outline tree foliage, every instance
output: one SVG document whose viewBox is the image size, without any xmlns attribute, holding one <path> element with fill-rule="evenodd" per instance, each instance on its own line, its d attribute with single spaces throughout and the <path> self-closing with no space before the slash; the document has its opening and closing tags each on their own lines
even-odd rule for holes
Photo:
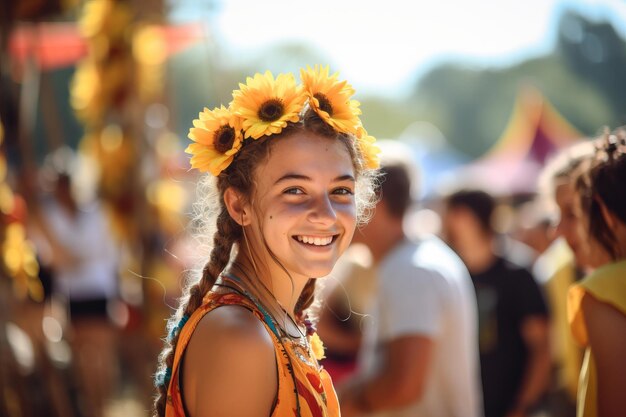
<svg viewBox="0 0 626 417">
<path fill-rule="evenodd" d="M 414 119 L 430 121 L 441 129 L 451 144 L 468 155 L 479 156 L 499 138 L 511 114 L 517 93 L 524 84 L 533 84 L 569 122 L 585 135 L 595 135 L 605 124 L 613 127 L 626 123 L 626 79 L 623 75 L 626 64 L 626 44 L 609 23 L 591 21 L 573 12 L 567 12 L 561 17 L 555 49 L 549 55 L 528 60 L 511 67 L 500 69 L 471 68 L 459 63 L 447 63 L 436 67 L 418 81 L 409 104 L 413 111 Z"/>
</svg>

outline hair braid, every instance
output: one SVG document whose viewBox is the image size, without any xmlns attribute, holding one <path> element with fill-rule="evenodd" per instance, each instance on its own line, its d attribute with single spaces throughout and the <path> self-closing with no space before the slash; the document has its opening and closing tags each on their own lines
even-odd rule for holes
<svg viewBox="0 0 626 417">
<path fill-rule="evenodd" d="M 302 291 L 295 306 L 295 310 L 294 312 L 296 317 L 302 317 L 305 310 L 311 306 L 315 299 L 315 290 L 317 279 L 309 279 Z"/>
<path fill-rule="evenodd" d="M 201 279 L 195 284 L 188 288 L 186 302 L 182 303 L 178 311 L 170 320 L 168 328 L 172 328 L 182 316 L 191 316 L 202 303 L 204 297 L 212 288 L 219 276 L 229 263 L 231 251 L 234 243 L 238 240 L 241 234 L 241 227 L 231 218 L 222 201 L 221 202 L 221 211 L 216 220 L 217 229 L 214 235 L 214 245 L 210 255 L 209 262 L 204 266 Z M 180 332 L 176 332 L 171 340 L 166 340 L 164 349 L 159 359 L 159 372 L 166 372 L 172 369 L 175 351 Z M 167 398 L 168 380 L 157 386 L 158 392 L 154 404 L 154 416 L 161 417 L 165 415 L 166 402 Z"/>
</svg>

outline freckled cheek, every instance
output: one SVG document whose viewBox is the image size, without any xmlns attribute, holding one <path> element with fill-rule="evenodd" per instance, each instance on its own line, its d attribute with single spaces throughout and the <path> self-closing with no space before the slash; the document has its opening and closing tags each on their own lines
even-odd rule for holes
<svg viewBox="0 0 626 417">
<path fill-rule="evenodd" d="M 265 227 L 269 230 L 282 236 L 289 236 L 289 230 L 292 223 L 297 221 L 305 212 L 305 210 L 288 206 L 278 210 L 272 211 L 267 214 L 265 218 Z"/>
</svg>

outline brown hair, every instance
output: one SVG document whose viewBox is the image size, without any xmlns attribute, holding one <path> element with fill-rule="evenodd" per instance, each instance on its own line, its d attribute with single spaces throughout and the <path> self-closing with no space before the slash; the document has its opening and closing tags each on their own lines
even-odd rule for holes
<svg viewBox="0 0 626 417">
<path fill-rule="evenodd" d="M 541 195 L 547 198 L 554 198 L 555 190 L 559 185 L 571 183 L 576 180 L 578 169 L 584 161 L 593 157 L 595 149 L 591 140 L 586 140 L 570 146 L 560 152 L 549 161 L 543 169 L 538 180 L 538 188 Z"/>
<path fill-rule="evenodd" d="M 626 248 L 619 248 L 617 240 L 613 230 L 608 225 L 602 213 L 601 204 L 605 205 L 607 209 L 619 218 L 622 222 L 626 223 L 626 193 L 623 192 L 623 188 L 626 183 L 626 128 L 622 127 L 611 133 L 606 132 L 597 142 L 598 147 L 595 157 L 589 160 L 586 166 L 582 166 L 576 184 L 580 197 L 581 207 L 589 219 L 589 228 L 588 233 L 599 242 L 614 260 L 625 255 Z"/>
<path fill-rule="evenodd" d="M 493 226 L 493 218 L 496 207 L 496 201 L 490 194 L 482 190 L 474 190 L 467 189 L 460 190 L 448 196 L 445 200 L 446 207 L 450 209 L 464 208 L 470 211 L 480 225 L 481 229 L 486 235 L 491 236 L 495 234 L 495 230 Z"/>
<path fill-rule="evenodd" d="M 357 207 L 357 218 L 363 222 L 373 203 L 372 181 L 375 175 L 371 170 L 365 168 L 363 158 L 359 151 L 353 136 L 336 132 L 313 112 L 310 108 L 299 122 L 290 124 L 280 133 L 245 142 L 234 161 L 216 178 L 206 175 L 198 185 L 199 199 L 195 206 L 196 216 L 195 226 L 200 235 L 209 235 L 209 230 L 214 230 L 209 259 L 203 268 L 200 278 L 195 280 L 185 290 L 178 309 L 168 322 L 170 335 L 159 358 L 157 377 L 157 394 L 154 405 L 154 415 L 159 417 L 165 415 L 165 409 L 168 385 L 180 328 L 191 314 L 200 306 L 205 295 L 211 290 L 219 276 L 229 264 L 233 247 L 243 241 L 243 229 L 229 214 L 225 206 L 223 198 L 225 190 L 232 186 L 245 198 L 252 198 L 255 185 L 255 169 L 270 156 L 272 144 L 276 142 L 277 136 L 285 137 L 300 132 L 308 131 L 324 137 L 341 140 L 349 151 L 353 164 L 357 181 L 355 198 Z M 296 305 L 296 317 L 301 316 L 314 300 L 315 286 L 316 279 L 310 279 L 303 290 Z"/>
<path fill-rule="evenodd" d="M 388 212 L 395 218 L 402 219 L 412 203 L 410 174 L 406 164 L 399 162 L 393 162 L 389 163 L 383 163 L 379 170 L 380 174 L 380 182 L 376 184 L 376 192 L 380 200 L 385 202 Z"/>
</svg>

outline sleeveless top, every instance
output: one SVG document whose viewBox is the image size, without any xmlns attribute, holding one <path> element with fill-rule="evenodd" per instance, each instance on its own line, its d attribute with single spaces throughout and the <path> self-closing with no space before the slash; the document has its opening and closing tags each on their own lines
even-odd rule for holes
<svg viewBox="0 0 626 417">
<path fill-rule="evenodd" d="M 581 345 L 587 347 L 581 370 L 579 381 L 577 413 L 577 417 L 594 417 L 598 416 L 597 403 L 597 376 L 593 350 L 588 345 L 588 335 L 581 306 L 584 294 L 588 293 L 599 301 L 610 305 L 626 316 L 626 261 L 621 261 L 602 266 L 579 283 L 572 286 L 569 291 L 568 298 L 568 314 L 571 330 L 575 340 Z"/>
<path fill-rule="evenodd" d="M 305 346 L 285 336 L 281 336 L 275 323 L 262 306 L 248 296 L 241 293 L 223 293 L 209 292 L 205 297 L 202 304 L 191 316 L 180 332 L 179 339 L 176 347 L 171 377 L 167 392 L 166 417 L 186 417 L 179 383 L 181 359 L 196 327 L 204 315 L 221 306 L 228 305 L 241 306 L 251 311 L 264 325 L 273 341 L 277 366 L 277 395 L 271 416 L 318 417 L 340 417 L 338 400 L 329 375 L 318 363 L 309 345 Z"/>
</svg>

